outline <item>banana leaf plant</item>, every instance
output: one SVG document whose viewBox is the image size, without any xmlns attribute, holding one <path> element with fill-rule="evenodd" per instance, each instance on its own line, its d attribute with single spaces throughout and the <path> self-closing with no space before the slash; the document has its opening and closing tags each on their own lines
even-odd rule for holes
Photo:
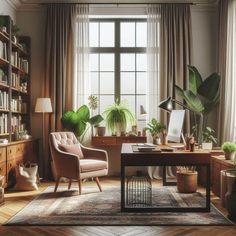
<svg viewBox="0 0 236 236">
<path fill-rule="evenodd" d="M 90 113 L 89 109 L 87 105 L 83 105 L 76 111 L 68 111 L 64 113 L 61 119 L 62 125 L 64 128 L 68 130 L 73 132 L 77 137 L 82 142 L 84 136 L 88 129 L 93 126 L 97 126 L 102 120 L 103 122 L 103 117 L 100 115 L 96 115 L 92 117 L 90 117 Z"/>
<path fill-rule="evenodd" d="M 189 88 L 186 90 L 181 89 L 179 86 L 175 85 L 175 88 L 178 95 L 179 96 L 187 103 L 187 106 L 198 113 L 202 113 L 203 115 L 203 130 L 205 130 L 209 113 L 218 105 L 219 101 L 219 87 L 221 78 L 219 74 L 215 73 L 210 74 L 204 81 L 203 79 L 197 68 L 191 65 L 188 65 L 189 75 Z"/>
</svg>

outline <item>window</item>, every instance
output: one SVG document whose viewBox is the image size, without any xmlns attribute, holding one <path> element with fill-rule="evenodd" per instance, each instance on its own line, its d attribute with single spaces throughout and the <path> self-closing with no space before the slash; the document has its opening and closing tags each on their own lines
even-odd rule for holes
<svg viewBox="0 0 236 236">
<path fill-rule="evenodd" d="M 106 107 L 114 103 L 116 97 L 120 98 L 123 101 L 127 101 L 130 109 L 135 115 L 138 122 L 139 130 L 145 126 L 145 117 L 140 116 L 140 105 L 146 106 L 147 95 L 146 91 L 147 83 L 147 63 L 146 57 L 147 35 L 147 22 L 143 19 L 91 19 L 90 22 L 89 36 L 90 40 L 90 71 L 91 93 L 99 98 L 99 106 L 96 112 L 101 114 Z"/>
</svg>

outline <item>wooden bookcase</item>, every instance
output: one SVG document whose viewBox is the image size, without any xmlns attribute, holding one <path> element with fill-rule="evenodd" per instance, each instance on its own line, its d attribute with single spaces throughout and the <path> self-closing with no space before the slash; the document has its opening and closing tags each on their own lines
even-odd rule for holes
<svg viewBox="0 0 236 236">
<path fill-rule="evenodd" d="M 13 141 L 18 140 L 18 135 L 26 131 L 30 132 L 30 115 L 29 111 L 30 107 L 30 37 L 18 37 L 17 42 L 14 41 L 15 37 L 11 34 L 13 22 L 9 16 L 0 16 L 1 22 L 5 22 L 5 27 L 4 32 L 1 28 L 0 33 L 0 138 L 6 138 L 9 142 Z"/>
<path fill-rule="evenodd" d="M 9 16 L 0 16 L 1 25 L 0 26 L 0 139 L 8 139 L 8 144 L 0 144 L 0 175 L 4 176 L 4 187 L 13 186 L 15 179 L 15 169 L 18 164 L 30 161 L 31 162 L 38 162 L 38 139 L 32 139 L 24 140 L 19 136 L 25 131 L 30 132 L 30 37 L 25 36 L 15 37 L 12 34 L 12 30 L 13 22 Z M 4 29 L 2 26 L 4 23 Z"/>
</svg>

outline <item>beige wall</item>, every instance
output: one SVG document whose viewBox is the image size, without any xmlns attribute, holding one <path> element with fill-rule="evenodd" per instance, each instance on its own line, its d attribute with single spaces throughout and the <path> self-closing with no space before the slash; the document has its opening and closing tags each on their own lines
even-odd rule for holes
<svg viewBox="0 0 236 236">
<path fill-rule="evenodd" d="M 16 17 L 17 21 L 17 25 L 20 27 L 22 35 L 26 35 L 31 37 L 31 122 L 32 132 L 31 132 L 34 137 L 41 137 L 42 131 L 42 115 L 40 114 L 34 113 L 34 109 L 36 98 L 42 96 L 42 89 L 44 74 L 44 41 L 45 19 L 45 12 L 42 8 L 37 10 L 23 11 L 18 11 Z"/>
<path fill-rule="evenodd" d="M 207 7 L 204 8 L 196 5 L 191 8 L 193 35 L 192 33 L 193 39 L 193 63 L 199 70 L 204 79 L 212 73 L 217 71 L 217 54 L 218 32 L 218 12 L 216 7 L 211 8 Z M 217 110 L 215 109 L 210 115 L 208 121 L 208 125 L 212 127 L 213 129 L 217 130 Z"/>
<path fill-rule="evenodd" d="M 12 19 L 15 23 L 16 15 L 16 11 L 14 7 L 8 2 L 10 1 L 4 0 L 0 0 L 0 15 L 7 15 L 11 16 Z"/>
</svg>

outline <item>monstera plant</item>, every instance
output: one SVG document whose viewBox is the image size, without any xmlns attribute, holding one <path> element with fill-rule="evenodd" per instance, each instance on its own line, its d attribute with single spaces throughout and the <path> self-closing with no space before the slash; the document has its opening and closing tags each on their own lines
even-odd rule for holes
<svg viewBox="0 0 236 236">
<path fill-rule="evenodd" d="M 198 113 L 202 113 L 203 115 L 203 130 L 205 130 L 209 113 L 215 108 L 219 101 L 219 86 L 221 78 L 220 77 L 217 73 L 213 73 L 210 75 L 205 79 L 203 79 L 197 68 L 191 65 L 188 65 L 189 75 L 189 88 L 186 90 L 180 88 L 179 86 L 175 85 L 175 88 L 177 93 L 181 98 L 185 100 L 189 108 L 190 108 Z"/>
<path fill-rule="evenodd" d="M 90 113 L 89 109 L 87 105 L 83 105 L 76 111 L 68 111 L 64 113 L 61 119 L 61 120 L 63 127 L 70 131 L 71 131 L 82 141 L 84 135 L 89 127 L 98 125 L 103 119 L 104 118 L 100 115 L 95 115 L 97 116 L 90 117 Z"/>
</svg>

